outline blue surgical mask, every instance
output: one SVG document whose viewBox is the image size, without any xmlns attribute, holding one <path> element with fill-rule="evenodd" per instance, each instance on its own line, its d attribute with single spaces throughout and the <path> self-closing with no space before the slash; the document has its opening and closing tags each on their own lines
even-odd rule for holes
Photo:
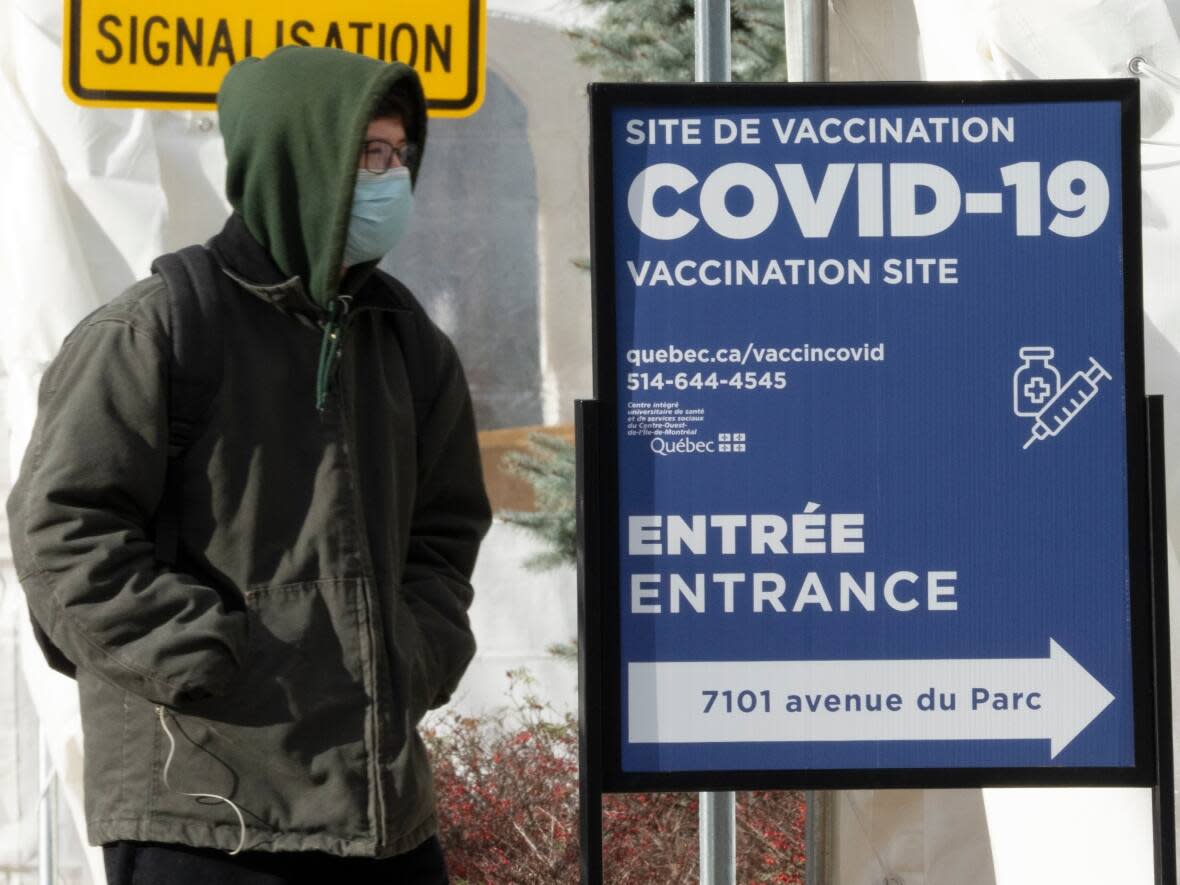
<svg viewBox="0 0 1180 885">
<path fill-rule="evenodd" d="M 409 169 L 405 167 L 397 167 L 382 173 L 372 173 L 365 170 L 358 171 L 342 263 L 348 266 L 379 259 L 394 247 L 407 226 L 413 202 L 411 179 Z"/>
</svg>

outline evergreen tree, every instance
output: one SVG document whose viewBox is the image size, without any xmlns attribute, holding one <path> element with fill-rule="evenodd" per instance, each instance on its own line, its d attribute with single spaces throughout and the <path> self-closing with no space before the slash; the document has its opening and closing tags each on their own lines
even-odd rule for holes
<svg viewBox="0 0 1180 885">
<path fill-rule="evenodd" d="M 528 448 L 522 452 L 512 452 L 505 456 L 504 463 L 509 472 L 527 481 L 534 491 L 535 511 L 504 511 L 500 515 L 506 522 L 522 527 L 544 543 L 545 550 L 526 561 L 526 568 L 541 571 L 565 564 L 575 564 L 577 557 L 576 534 L 575 483 L 576 479 L 575 448 L 570 441 L 545 433 L 530 434 Z"/>
<path fill-rule="evenodd" d="M 580 0 L 585 6 L 603 10 L 597 25 L 569 32 L 579 49 L 578 60 L 595 68 L 605 79 L 627 81 L 692 81 L 694 74 L 694 3 L 690 0 Z M 527 451 L 506 455 L 506 469 L 527 481 L 534 491 L 536 506 L 532 512 L 508 511 L 499 514 L 506 522 L 522 527 L 543 542 L 544 550 L 527 561 L 525 566 L 538 571 L 576 562 L 575 451 L 573 444 L 552 434 L 531 434 Z M 731 48 L 732 78 L 739 82 L 786 80 L 783 0 L 731 0 Z M 554 653 L 571 657 L 576 645 L 553 646 Z"/>
<path fill-rule="evenodd" d="M 521 527 L 539 539 L 545 549 L 525 561 L 525 567 L 539 572 L 562 565 L 573 565 L 577 563 L 576 511 L 576 451 L 573 443 L 560 437 L 544 433 L 530 434 L 527 450 L 507 454 L 502 461 L 508 471 L 528 482 L 534 493 L 535 507 L 534 511 L 502 511 L 499 515 L 507 522 Z M 547 647 L 549 653 L 572 662 L 577 658 L 577 637 L 565 642 L 553 643 Z"/>
<path fill-rule="evenodd" d="M 570 31 L 579 48 L 578 59 L 596 69 L 605 79 L 623 81 L 692 81 L 694 74 L 694 0 L 580 0 L 585 7 L 603 10 L 596 26 Z M 731 0 L 731 56 L 733 81 L 754 81 L 786 80 L 783 0 Z"/>
</svg>

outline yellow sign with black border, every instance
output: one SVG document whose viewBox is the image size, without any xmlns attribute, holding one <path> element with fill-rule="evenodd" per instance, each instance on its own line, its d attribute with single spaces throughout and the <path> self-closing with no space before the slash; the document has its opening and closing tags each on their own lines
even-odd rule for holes
<svg viewBox="0 0 1180 885">
<path fill-rule="evenodd" d="M 400 60 L 414 67 L 421 77 L 431 116 L 462 117 L 476 112 L 484 96 L 486 15 L 485 0 L 338 0 L 330 5 L 312 0 L 217 0 L 190 5 L 162 3 L 158 0 L 66 0 L 62 74 L 67 94 L 78 103 L 89 106 L 170 109 L 213 109 L 220 81 L 233 63 L 248 56 L 264 56 L 280 46 L 291 44 L 336 47 L 386 61 Z"/>
</svg>

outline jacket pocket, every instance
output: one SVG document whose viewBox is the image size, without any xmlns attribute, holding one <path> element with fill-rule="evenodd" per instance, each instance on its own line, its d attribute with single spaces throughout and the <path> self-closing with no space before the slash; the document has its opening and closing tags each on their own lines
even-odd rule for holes
<svg viewBox="0 0 1180 885">
<path fill-rule="evenodd" d="M 395 589 L 393 593 L 395 626 L 394 631 L 396 654 L 400 664 L 396 671 L 402 674 L 401 694 L 406 700 L 409 727 L 416 726 L 431 706 L 440 680 L 440 674 L 437 654 L 400 589 Z"/>
<path fill-rule="evenodd" d="M 175 710 L 177 750 L 168 777 L 174 791 L 214 793 L 229 798 L 242 809 L 248 827 L 274 830 L 278 833 L 313 832 L 352 837 L 371 835 L 369 770 L 373 657 L 363 587 L 359 580 L 337 579 L 249 589 L 247 596 L 250 642 L 242 682 L 224 695 Z M 218 823 L 237 823 L 232 810 L 223 804 L 200 804 L 160 786 L 158 807 L 191 818 L 207 818 Z M 252 837 L 248 847 L 259 848 L 260 841 Z"/>
</svg>

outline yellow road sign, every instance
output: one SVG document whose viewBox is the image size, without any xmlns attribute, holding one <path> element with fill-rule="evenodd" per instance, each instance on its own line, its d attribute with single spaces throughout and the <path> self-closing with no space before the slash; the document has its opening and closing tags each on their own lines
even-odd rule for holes
<svg viewBox="0 0 1180 885">
<path fill-rule="evenodd" d="M 338 0 L 330 5 L 318 0 L 200 0 L 192 5 L 158 0 L 66 0 L 63 74 L 66 92 L 78 103 L 94 106 L 211 109 L 223 76 L 234 62 L 248 56 L 262 56 L 287 44 L 337 47 L 385 61 L 399 60 L 413 66 L 421 76 L 431 115 L 458 117 L 475 113 L 484 97 L 486 0 Z"/>
</svg>

